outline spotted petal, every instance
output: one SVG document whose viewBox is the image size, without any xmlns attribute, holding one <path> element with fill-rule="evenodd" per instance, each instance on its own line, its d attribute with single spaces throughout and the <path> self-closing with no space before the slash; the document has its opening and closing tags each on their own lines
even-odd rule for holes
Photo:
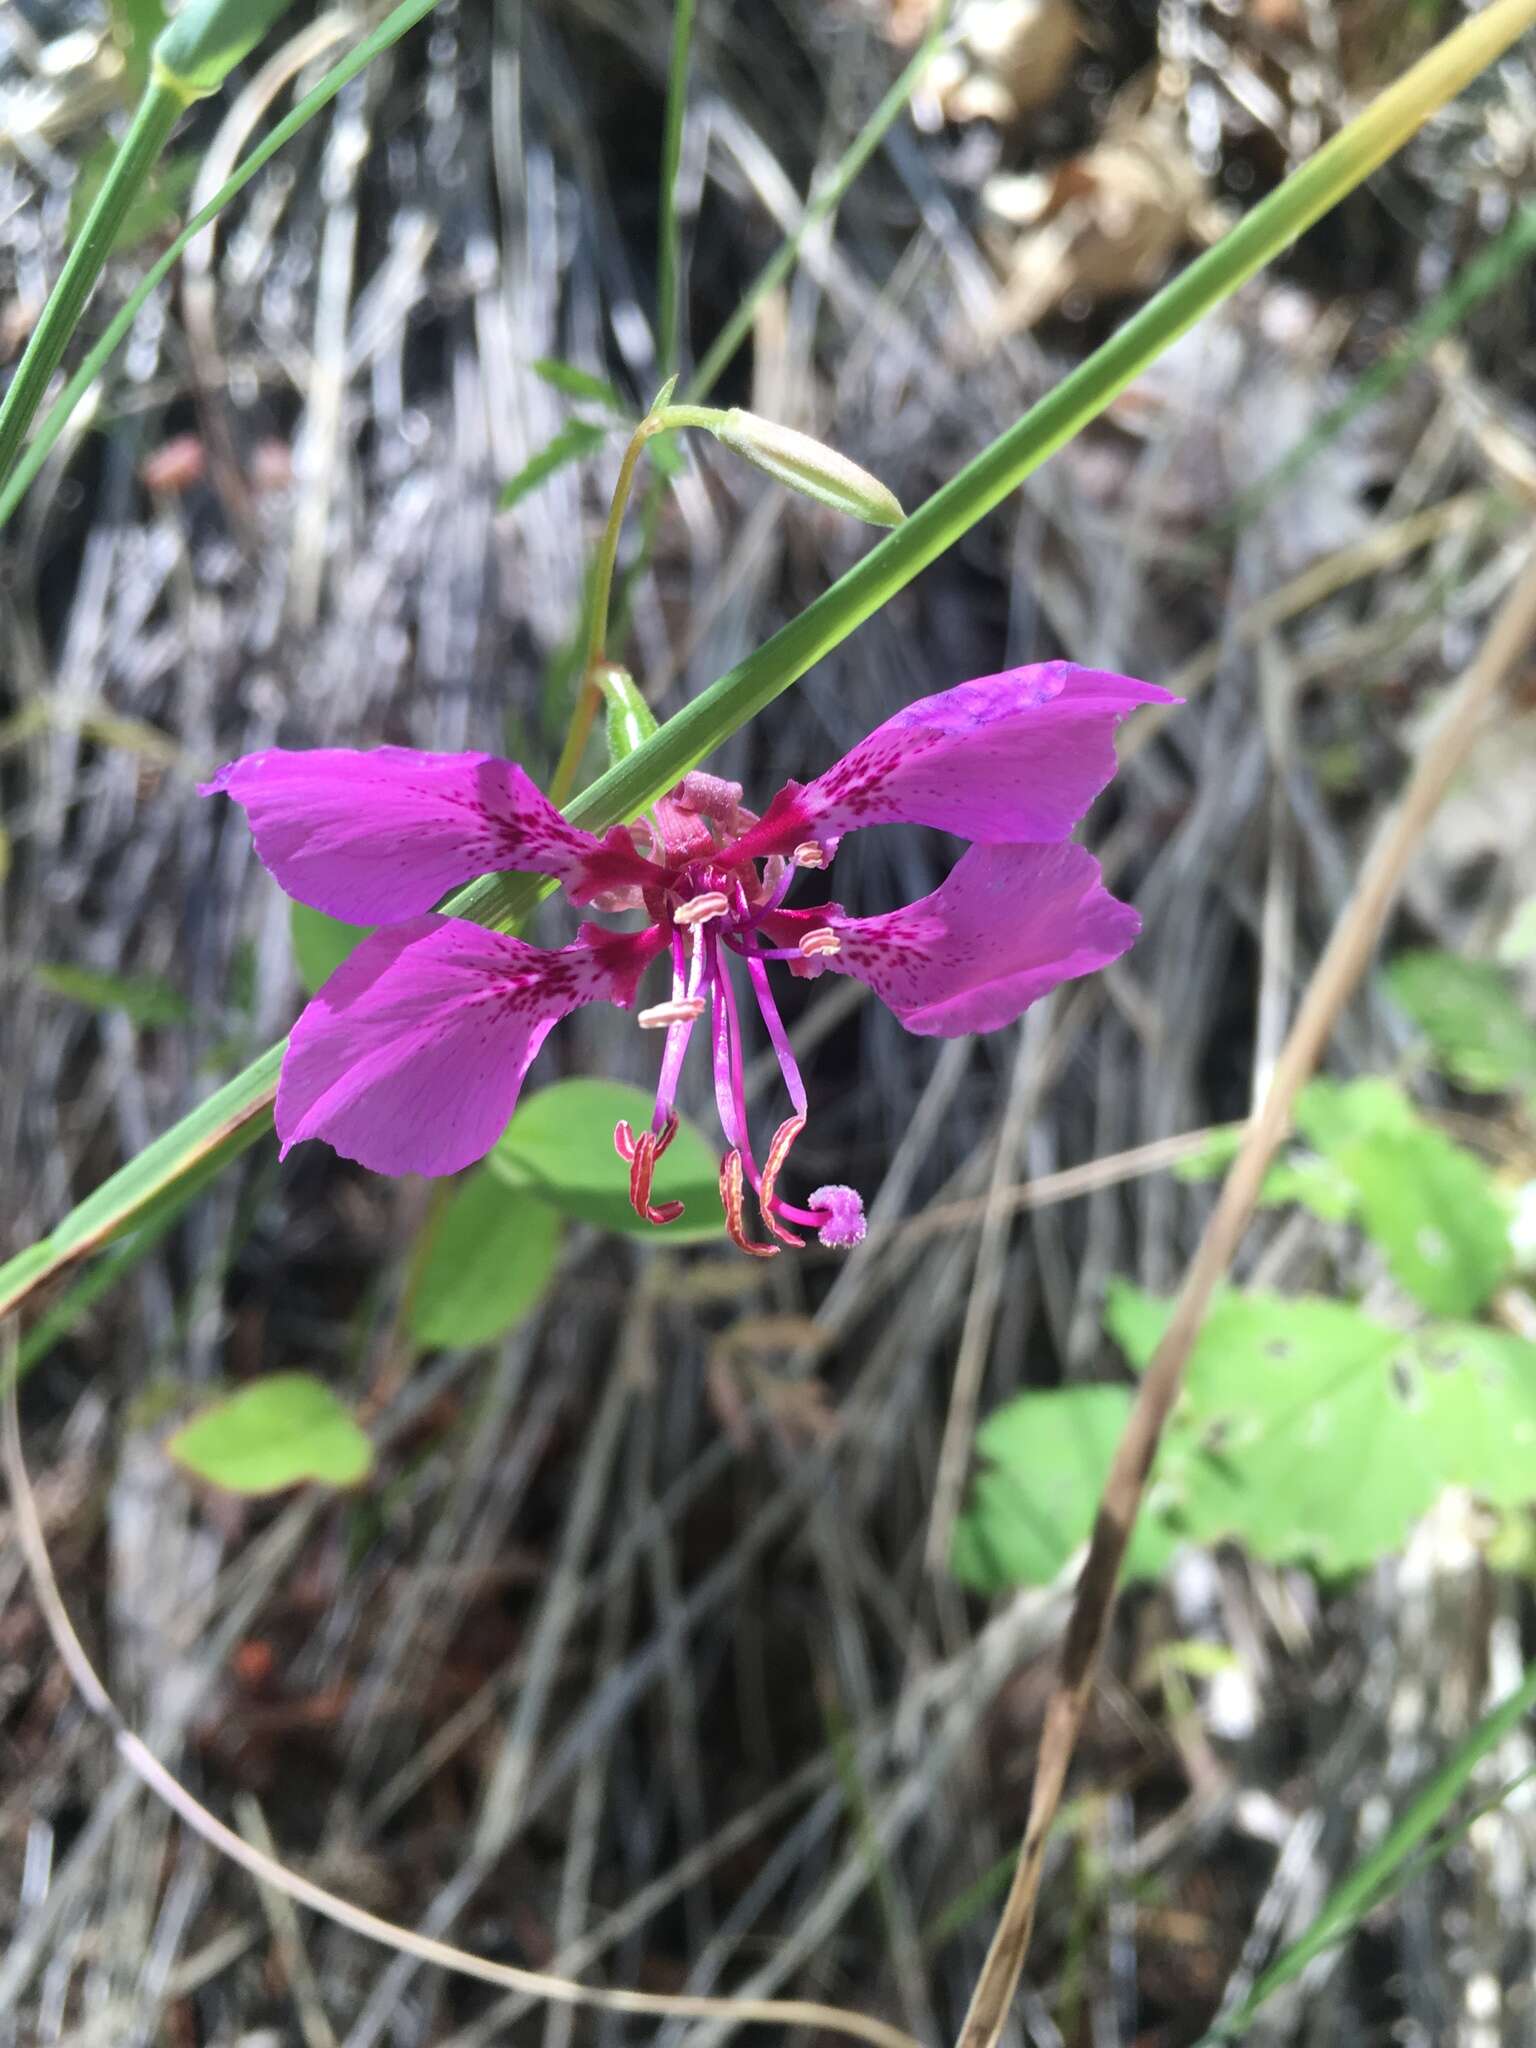
<svg viewBox="0 0 1536 2048">
<path fill-rule="evenodd" d="M 1134 705 L 1178 701 L 1159 686 L 1061 661 L 970 681 L 902 708 L 811 783 L 788 783 L 732 852 L 733 860 L 788 853 L 810 840 L 830 853 L 842 835 L 856 826 L 903 822 L 939 828 L 981 843 L 1053 842 L 1065 839 L 1115 772 L 1114 728 Z"/>
<path fill-rule="evenodd" d="M 975 846 L 962 857 L 938 889 L 922 900 L 883 915 L 851 920 L 831 905 L 823 918 L 841 940 L 839 953 L 811 963 L 863 979 L 913 1034 L 950 1037 L 999 1029 L 1060 983 L 1098 970 L 1125 953 L 1141 928 L 1137 912 L 1105 891 L 1097 862 L 1079 845 Z"/>
<path fill-rule="evenodd" d="M 557 876 L 581 903 L 606 890 L 655 879 L 655 872 L 621 832 L 602 841 L 568 823 L 518 765 L 481 753 L 441 754 L 389 746 L 372 749 L 263 750 L 225 765 L 200 793 L 227 793 L 247 810 L 259 858 L 288 894 L 336 918 L 359 924 L 385 923 L 430 911 L 447 891 L 490 871 L 515 870 Z"/>
<path fill-rule="evenodd" d="M 302 1139 L 321 1138 L 341 1154 L 381 1173 L 449 1174 L 489 1152 L 511 1117 L 524 1075 L 551 1027 L 571 1010 L 595 1000 L 631 1004 L 641 975 L 666 938 L 658 929 L 628 935 L 583 925 L 580 942 L 558 950 L 541 948 L 462 920 L 426 916 L 381 929 L 357 948 L 322 987 L 298 1019 L 283 1063 L 275 1117 L 284 1154 Z"/>
</svg>

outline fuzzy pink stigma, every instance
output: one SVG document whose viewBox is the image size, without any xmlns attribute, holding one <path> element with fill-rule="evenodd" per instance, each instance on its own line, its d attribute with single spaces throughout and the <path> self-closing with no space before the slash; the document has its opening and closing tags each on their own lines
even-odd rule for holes
<svg viewBox="0 0 1536 2048">
<path fill-rule="evenodd" d="M 669 999 L 639 1011 L 635 1017 L 639 1028 L 649 1030 L 666 1029 L 676 1024 L 691 1024 L 702 1015 L 706 1007 L 706 999 L 695 996 Z"/>
<path fill-rule="evenodd" d="M 827 858 L 823 848 L 813 839 L 798 844 L 792 851 L 791 860 L 795 866 L 810 869 L 824 869 L 827 864 Z"/>
<path fill-rule="evenodd" d="M 720 1192 L 728 1234 L 739 1249 L 757 1258 L 770 1258 L 778 1255 L 778 1245 L 756 1243 L 747 1236 L 744 1215 L 745 1177 L 742 1155 L 738 1148 L 732 1148 L 724 1157 L 720 1171 Z"/>
<path fill-rule="evenodd" d="M 867 1227 L 862 1200 L 856 1191 L 844 1185 L 832 1184 L 817 1189 L 809 1196 L 812 1210 L 827 1212 L 818 1227 L 819 1242 L 827 1247 L 849 1249 L 864 1241 Z"/>
<path fill-rule="evenodd" d="M 834 956 L 841 952 L 841 941 L 839 936 L 829 925 L 807 931 L 798 941 L 798 950 L 805 959 Z"/>
<path fill-rule="evenodd" d="M 694 897 L 679 906 L 673 913 L 673 922 L 684 927 L 694 926 L 725 914 L 730 908 L 729 898 L 722 891 L 707 891 Z"/>
</svg>

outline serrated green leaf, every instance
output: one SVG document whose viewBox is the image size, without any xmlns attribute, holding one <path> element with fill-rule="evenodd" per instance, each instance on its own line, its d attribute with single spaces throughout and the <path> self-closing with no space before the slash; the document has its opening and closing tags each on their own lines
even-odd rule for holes
<svg viewBox="0 0 1536 2048">
<path fill-rule="evenodd" d="M 1052 1582 L 1089 1536 L 1103 1483 L 1132 1402 L 1125 1387 L 1095 1385 L 1021 1395 L 990 1416 L 979 1431 L 976 1448 L 986 1463 L 974 1482 L 969 1504 L 956 1523 L 950 1568 L 963 1583 L 985 1593 Z M 1152 1509 L 1155 1489 L 1134 1533 L 1125 1568 L 1128 1578 L 1156 1577 L 1180 1540 Z"/>
<path fill-rule="evenodd" d="M 1305 1207 L 1321 1220 L 1340 1224 L 1352 1218 L 1359 1203 L 1356 1187 L 1330 1159 L 1298 1153 L 1274 1166 L 1265 1177 L 1259 1201 L 1267 1208 L 1295 1204 Z"/>
<path fill-rule="evenodd" d="M 415 1342 L 427 1347 L 468 1347 L 490 1342 L 518 1323 L 535 1305 L 550 1280 L 558 1257 L 561 1223 L 555 1211 L 532 1196 L 519 1192 L 499 1175 L 482 1166 L 454 1191 L 435 1226 L 410 1308 L 409 1327 Z"/>
<path fill-rule="evenodd" d="M 602 404 L 618 415 L 627 419 L 630 411 L 621 396 L 610 383 L 572 364 L 553 358 L 544 357 L 532 360 L 530 367 L 539 378 L 568 397 Z"/>
<path fill-rule="evenodd" d="M 567 1216 L 669 1246 L 711 1239 L 723 1233 L 717 1155 L 696 1127 L 684 1119 L 657 1169 L 652 1199 L 659 1203 L 680 1198 L 685 1204 L 685 1215 L 669 1226 L 650 1226 L 636 1215 L 628 1199 L 628 1171 L 614 1149 L 614 1124 L 624 1119 L 637 1132 L 649 1127 L 654 1102 L 649 1092 L 620 1083 L 581 1077 L 546 1087 L 522 1102 L 487 1163 L 511 1185 L 534 1195 Z"/>
<path fill-rule="evenodd" d="M 499 509 L 505 511 L 536 490 L 560 469 L 590 453 L 608 437 L 612 428 L 581 420 L 571 420 L 564 425 L 544 448 L 538 453 L 503 487 L 498 500 Z"/>
<path fill-rule="evenodd" d="M 1323 1076 L 1307 1084 L 1298 1097 L 1294 1119 L 1299 1133 L 1323 1156 L 1335 1156 L 1341 1147 L 1358 1139 L 1377 1135 L 1410 1134 L 1423 1126 L 1403 1089 L 1396 1082 L 1373 1076 L 1342 1083 Z"/>
<path fill-rule="evenodd" d="M 347 1409 L 324 1383 L 302 1372 L 285 1372 L 257 1379 L 195 1417 L 170 1437 L 167 1453 L 193 1475 L 228 1491 L 246 1495 L 270 1494 L 309 1480 L 342 1488 L 360 1483 L 373 1467 L 373 1445 Z"/>
<path fill-rule="evenodd" d="M 1457 1084 L 1472 1091 L 1490 1093 L 1521 1091 L 1536 1087 L 1536 1028 L 1506 976 L 1496 966 L 1438 951 L 1426 950 L 1401 954 L 1388 967 L 1385 978 L 1391 993 L 1427 1038 L 1438 1068 Z"/>
<path fill-rule="evenodd" d="M 311 994 L 315 994 L 336 969 L 374 929 L 354 926 L 335 919 L 305 904 L 293 900 L 290 904 L 290 934 L 301 978 Z"/>
<path fill-rule="evenodd" d="M 1468 1323 L 1443 1323 L 1427 1327 L 1406 1341 L 1398 1360 L 1399 1373 L 1408 1372 L 1406 1399 L 1422 1404 L 1423 1425 L 1435 1445 L 1438 1474 L 1444 1483 L 1461 1485 L 1497 1508 L 1515 1508 L 1536 1500 L 1536 1345 L 1507 1333 Z"/>
<path fill-rule="evenodd" d="M 54 994 L 98 1010 L 121 1010 L 135 1022 L 149 1027 L 184 1023 L 191 1015 L 190 1005 L 174 989 L 156 977 L 119 976 L 61 963 L 43 963 L 32 969 L 37 982 Z"/>
<path fill-rule="evenodd" d="M 1191 1355 L 1183 1392 L 1159 1462 L 1155 1501 L 1165 1525 L 1205 1544 L 1232 1538 L 1271 1562 L 1307 1562 L 1329 1575 L 1356 1570 L 1398 1547 L 1445 1482 L 1437 1467 L 1433 1428 L 1394 1366 L 1402 1335 L 1345 1303 L 1253 1293 L 1223 1295 L 1213 1304 Z M 1112 1328 L 1137 1364 L 1146 1365 L 1173 1305 L 1120 1282 L 1112 1297 Z"/>
<path fill-rule="evenodd" d="M 1338 1149 L 1334 1161 L 1358 1191 L 1361 1226 L 1384 1253 L 1396 1280 L 1428 1309 L 1442 1315 L 1469 1315 L 1481 1306 L 1503 1279 L 1511 1262 L 1508 1212 L 1486 1168 L 1470 1153 L 1427 1125 L 1407 1133 L 1366 1136 Z"/>
</svg>

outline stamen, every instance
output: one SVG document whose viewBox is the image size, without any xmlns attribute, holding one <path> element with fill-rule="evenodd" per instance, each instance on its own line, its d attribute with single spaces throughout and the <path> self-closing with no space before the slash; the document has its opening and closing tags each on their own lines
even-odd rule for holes
<svg viewBox="0 0 1536 2048">
<path fill-rule="evenodd" d="M 639 1028 L 649 1030 L 666 1029 L 676 1024 L 691 1024 L 701 1016 L 706 1006 L 705 998 L 698 996 L 675 997 L 637 1012 L 636 1020 Z"/>
<path fill-rule="evenodd" d="M 624 1148 L 620 1132 L 632 1147 L 630 1181 L 630 1199 L 633 1208 L 642 1219 L 654 1225 L 666 1225 L 683 1215 L 685 1206 L 679 1199 L 654 1205 L 650 1198 L 656 1161 L 669 1145 L 678 1127 L 678 1118 L 672 1115 L 659 1134 L 647 1131 L 635 1137 L 629 1125 L 623 1123 L 616 1128 L 615 1142 L 622 1156 Z"/>
<path fill-rule="evenodd" d="M 616 1124 L 614 1135 L 614 1145 L 619 1157 L 627 1164 L 634 1159 L 636 1151 L 636 1141 L 631 1124 L 625 1119 Z M 666 1152 L 679 1128 L 679 1119 L 675 1113 L 668 1117 L 659 1133 L 654 1134 L 655 1142 L 652 1160 L 657 1160 Z"/>
<path fill-rule="evenodd" d="M 786 1228 L 775 1214 L 775 1193 L 777 1178 L 787 1160 L 791 1148 L 805 1126 L 806 1118 L 802 1113 L 785 1120 L 776 1131 L 764 1163 L 758 1194 L 763 1221 L 770 1232 L 783 1243 L 802 1249 L 806 1241 Z"/>
<path fill-rule="evenodd" d="M 673 923 L 685 927 L 694 926 L 727 913 L 731 907 L 726 893 L 716 890 L 702 893 L 679 906 L 673 913 Z"/>
<path fill-rule="evenodd" d="M 728 1234 L 739 1249 L 757 1258 L 770 1258 L 778 1255 L 778 1246 L 770 1244 L 758 1244 L 747 1237 L 744 1220 L 744 1200 L 745 1178 L 741 1151 L 733 1147 L 723 1158 L 720 1173 L 720 1191 Z"/>
<path fill-rule="evenodd" d="M 827 857 L 822 847 L 815 841 L 809 840 L 798 845 L 793 849 L 791 857 L 794 866 L 811 869 L 824 869 L 827 864 Z"/>
<path fill-rule="evenodd" d="M 798 942 L 798 952 L 807 960 L 820 957 L 837 955 L 841 950 L 840 936 L 828 925 L 807 931 Z"/>
</svg>

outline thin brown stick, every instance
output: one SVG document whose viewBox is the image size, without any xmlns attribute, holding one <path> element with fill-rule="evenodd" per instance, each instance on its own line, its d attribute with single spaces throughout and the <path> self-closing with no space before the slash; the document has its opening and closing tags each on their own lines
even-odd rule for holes
<svg viewBox="0 0 1536 2048">
<path fill-rule="evenodd" d="M 116 1751 L 127 1768 L 196 1834 L 271 1890 L 372 1941 L 423 1961 L 496 1986 L 562 2004 L 628 2013 L 825 2030 L 870 2042 L 876 2048 L 919 2048 L 903 2029 L 866 2015 L 814 2001 L 677 1995 L 590 1986 L 541 1972 L 495 1962 L 386 1921 L 291 1870 L 227 1826 L 197 1800 L 126 1724 L 84 1651 L 59 1591 L 22 1454 L 17 1410 L 14 1323 L 0 1323 L 0 1443 L 20 1543 L 35 1597 L 56 1650 L 86 1705 L 109 1728 Z"/>
<path fill-rule="evenodd" d="M 1427 742 L 1402 798 L 1379 832 L 1315 970 L 1278 1059 L 1269 1090 L 1249 1126 L 1187 1273 L 1173 1316 L 1139 1387 L 1104 1488 L 1061 1650 L 1058 1674 L 1046 1711 L 1025 1833 L 1010 1890 L 959 2036 L 959 2048 L 993 2048 L 1005 2023 L 1029 1946 L 1047 1843 L 1086 1713 L 1112 1609 L 1120 1568 L 1166 1419 L 1179 1393 L 1186 1364 L 1208 1307 L 1248 1225 L 1274 1152 L 1289 1130 L 1296 1095 L 1312 1073 L 1381 936 L 1416 843 L 1468 753 L 1506 678 L 1536 638 L 1536 557 L 1532 552 L 1504 601 L 1480 650 Z"/>
</svg>

